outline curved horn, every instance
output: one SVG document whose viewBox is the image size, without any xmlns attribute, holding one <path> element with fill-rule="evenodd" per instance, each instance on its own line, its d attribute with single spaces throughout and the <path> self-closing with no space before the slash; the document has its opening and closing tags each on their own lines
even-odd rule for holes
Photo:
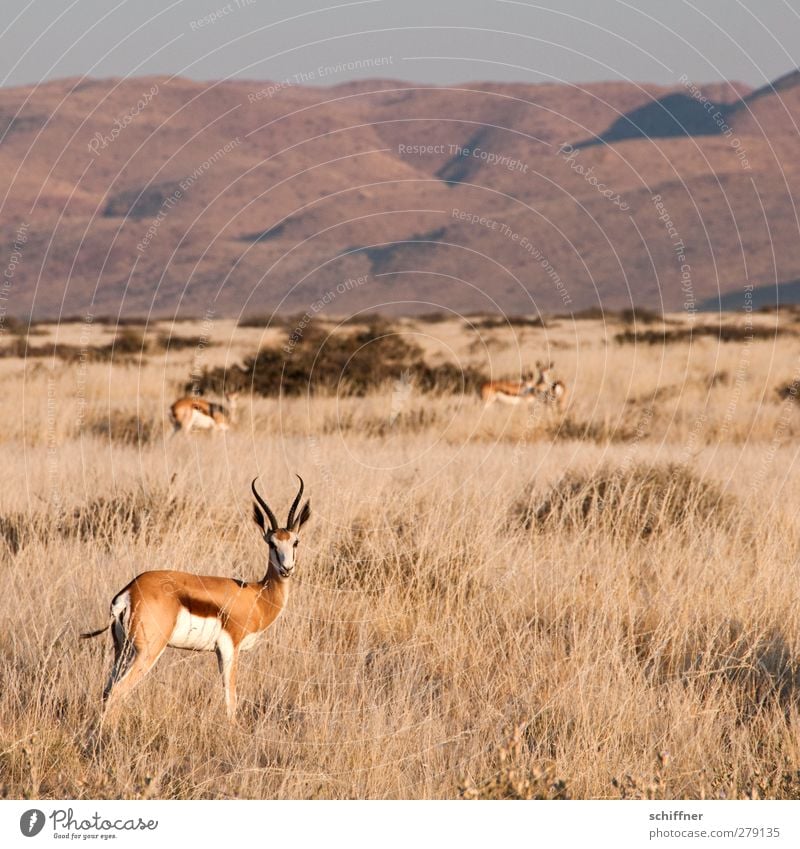
<svg viewBox="0 0 800 849">
<path fill-rule="evenodd" d="M 297 476 L 300 482 L 300 488 L 292 504 L 288 514 L 287 523 L 286 528 L 292 529 L 295 519 L 295 512 L 301 500 L 304 488 L 304 483 L 302 478 L 298 475 Z"/>
<path fill-rule="evenodd" d="M 251 486 L 252 492 L 256 500 L 264 511 L 270 522 L 272 531 L 278 530 L 279 526 L 276 517 L 267 504 L 257 491 L 255 485 L 257 477 L 252 480 Z"/>
</svg>

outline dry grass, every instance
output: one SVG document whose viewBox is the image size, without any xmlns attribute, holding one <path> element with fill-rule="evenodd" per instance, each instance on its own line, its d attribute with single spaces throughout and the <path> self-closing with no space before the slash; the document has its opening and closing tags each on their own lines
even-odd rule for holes
<svg viewBox="0 0 800 849">
<path fill-rule="evenodd" d="M 791 337 L 722 343 L 708 338 L 662 346 L 617 346 L 614 326 L 560 319 L 554 324 L 473 330 L 459 322 L 403 322 L 435 365 L 451 357 L 497 376 L 550 356 L 573 392 L 565 415 L 539 409 L 483 409 L 475 397 L 426 395 L 387 383 L 361 399 L 335 396 L 246 399 L 239 429 L 227 434 L 169 438 L 164 412 L 198 360 L 192 347 L 173 346 L 141 364 L 0 360 L 7 401 L 0 416 L 5 461 L 0 506 L 0 792 L 12 797 L 369 797 L 678 798 L 800 795 L 800 643 L 796 448 L 800 410 L 774 390 L 797 377 Z M 239 722 L 227 725 L 214 655 L 169 651 L 129 702 L 114 732 L 95 748 L 88 742 L 110 656 L 107 642 L 78 642 L 78 630 L 103 624 L 112 594 L 140 570 L 168 567 L 251 579 L 261 575 L 267 552 L 249 521 L 248 481 L 257 471 L 274 507 L 287 507 L 296 469 L 305 476 L 314 507 L 287 610 L 241 666 Z M 240 362 L 263 343 L 261 330 L 221 323 L 201 365 Z M 51 329 L 66 344 L 79 344 L 77 329 Z M 114 328 L 96 328 L 98 345 L 114 337 Z M 190 338 L 205 333 L 197 324 L 179 329 Z"/>
</svg>

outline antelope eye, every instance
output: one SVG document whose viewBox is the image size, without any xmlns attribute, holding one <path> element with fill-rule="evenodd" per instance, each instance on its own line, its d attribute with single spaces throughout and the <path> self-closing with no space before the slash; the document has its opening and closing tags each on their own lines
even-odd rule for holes
<svg viewBox="0 0 800 849">
<path fill-rule="evenodd" d="M 293 547 L 296 548 L 298 546 L 299 542 L 299 540 L 295 540 L 293 544 Z"/>
</svg>

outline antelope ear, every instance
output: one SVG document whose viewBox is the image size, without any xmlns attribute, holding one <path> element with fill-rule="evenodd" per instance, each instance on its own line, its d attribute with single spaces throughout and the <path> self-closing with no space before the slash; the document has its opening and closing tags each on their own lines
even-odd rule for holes
<svg viewBox="0 0 800 849">
<path fill-rule="evenodd" d="M 294 527 L 298 532 L 309 519 L 311 515 L 310 502 L 310 498 L 303 507 L 294 525 Z"/>
<path fill-rule="evenodd" d="M 253 506 L 253 520 L 261 530 L 265 534 L 265 523 L 264 516 L 257 505 L 254 501 Z"/>
</svg>

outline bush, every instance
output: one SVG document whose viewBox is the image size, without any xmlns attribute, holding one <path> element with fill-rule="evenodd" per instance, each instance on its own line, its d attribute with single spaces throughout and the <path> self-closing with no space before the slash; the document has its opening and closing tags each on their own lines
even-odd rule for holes
<svg viewBox="0 0 800 849">
<path fill-rule="evenodd" d="M 695 477 L 685 466 L 670 464 L 666 466 L 637 466 L 630 470 L 602 470 L 589 476 L 566 475 L 537 507 L 532 504 L 530 495 L 518 505 L 517 515 L 526 528 L 556 526 L 561 530 L 587 527 L 625 539 L 643 538 L 673 530 L 684 531 L 699 525 L 731 527 L 738 513 L 736 500 L 723 492 L 717 484 Z"/>
<path fill-rule="evenodd" d="M 544 320 L 541 316 L 532 317 L 516 315 L 501 316 L 477 317 L 467 317 L 464 322 L 476 329 L 493 329 L 509 327 L 518 327 L 522 328 L 527 327 L 543 329 L 547 327 Z"/>
<path fill-rule="evenodd" d="M 46 544 L 58 539 L 76 538 L 89 542 L 111 544 L 116 535 L 134 536 L 145 534 L 152 540 L 159 540 L 174 532 L 174 527 L 185 519 L 193 521 L 203 516 L 202 506 L 178 496 L 170 485 L 152 487 L 148 492 L 141 488 L 108 496 L 98 496 L 56 516 L 26 512 L 10 513 L 0 517 L 0 544 L 13 554 L 36 542 Z"/>
<path fill-rule="evenodd" d="M 708 337 L 717 339 L 721 342 L 744 342 L 754 340 L 773 340 L 780 335 L 796 336 L 797 332 L 791 329 L 759 326 L 719 325 L 720 326 L 700 325 L 658 330 L 635 331 L 629 328 L 615 335 L 615 341 L 619 344 L 643 344 L 656 345 L 689 341 L 695 338 Z"/>
<path fill-rule="evenodd" d="M 406 372 L 415 385 L 424 391 L 437 391 L 451 393 L 474 392 L 485 378 L 478 370 L 447 364 L 432 367 L 424 362 L 422 348 L 393 331 L 391 324 L 373 318 L 366 328 L 330 333 L 312 324 L 301 331 L 295 331 L 284 347 L 266 347 L 234 369 L 217 368 L 203 373 L 198 384 L 192 383 L 200 392 L 211 391 L 221 394 L 226 391 L 246 389 L 263 396 L 300 395 L 322 391 L 354 396 L 362 396 Z"/>
<path fill-rule="evenodd" d="M 620 314 L 620 320 L 628 324 L 653 324 L 663 322 L 663 315 L 653 310 L 642 307 L 634 307 L 623 310 Z"/>
</svg>

